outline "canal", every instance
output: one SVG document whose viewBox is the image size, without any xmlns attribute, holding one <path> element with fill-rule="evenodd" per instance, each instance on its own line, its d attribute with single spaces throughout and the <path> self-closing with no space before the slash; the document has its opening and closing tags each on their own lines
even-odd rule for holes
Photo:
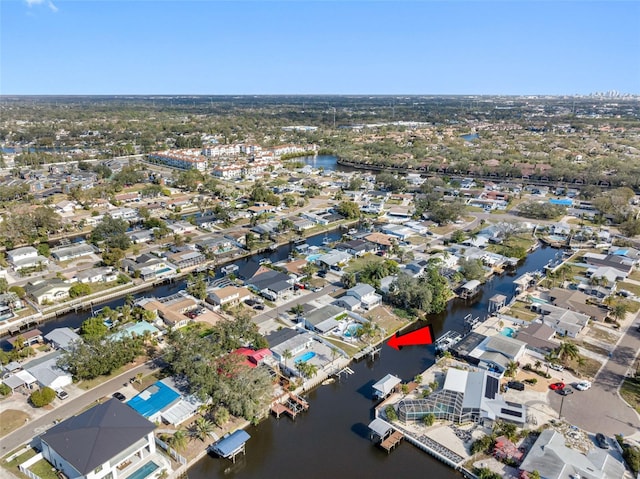
<svg viewBox="0 0 640 479">
<path fill-rule="evenodd" d="M 457 473 L 406 442 L 389 454 L 373 446 L 368 439 L 367 425 L 373 419 L 371 389 L 374 383 L 388 373 L 392 373 L 407 381 L 434 363 L 434 346 L 407 347 L 398 352 L 384 344 L 379 358 L 373 362 L 365 361 L 351 365 L 354 374 L 332 384 L 320 387 L 308 394 L 309 411 L 298 416 L 295 422 L 283 416 L 278 420 L 271 417 L 257 426 L 247 429 L 252 438 L 247 442 L 246 457 L 239 456 L 235 465 L 226 460 L 206 456 L 188 471 L 189 479 L 235 478 L 268 479 L 328 478 L 360 477 L 371 479 L 396 477 L 405 479 L 431 477 L 441 479 L 460 478 Z M 450 329 L 463 332 L 465 315 L 485 317 L 489 298 L 498 292 L 512 298 L 514 290 L 512 282 L 515 276 L 530 271 L 540 270 L 559 251 L 542 247 L 529 255 L 514 274 L 497 277 L 484 286 L 484 291 L 471 303 L 456 299 L 450 303 L 446 312 L 429 318 L 437 336 Z"/>
</svg>

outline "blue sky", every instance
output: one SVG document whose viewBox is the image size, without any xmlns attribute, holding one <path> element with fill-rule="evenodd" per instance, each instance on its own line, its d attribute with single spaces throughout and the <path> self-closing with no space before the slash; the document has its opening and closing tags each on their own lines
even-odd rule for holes
<svg viewBox="0 0 640 479">
<path fill-rule="evenodd" d="M 640 95 L 640 1 L 619 1 L 562 0 L 544 1 L 507 0 L 497 1 L 318 1 L 250 1 L 0 0 L 0 94 L 575 94 L 612 90 Z"/>
</svg>

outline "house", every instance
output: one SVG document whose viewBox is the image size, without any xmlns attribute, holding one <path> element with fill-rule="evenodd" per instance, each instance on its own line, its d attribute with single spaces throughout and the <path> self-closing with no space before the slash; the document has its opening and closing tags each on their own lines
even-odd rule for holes
<svg viewBox="0 0 640 479">
<path fill-rule="evenodd" d="M 247 288 L 234 286 L 228 286 L 210 291 L 207 297 L 207 302 L 220 307 L 227 305 L 234 305 L 250 298 L 252 294 Z"/>
<path fill-rule="evenodd" d="M 67 478 L 82 479 L 128 477 L 135 471 L 155 465 L 154 469 L 168 467 L 165 459 L 156 452 L 156 445 L 153 432 L 156 426 L 127 405 L 115 399 L 109 399 L 48 429 L 45 433 L 36 438 L 43 457 L 56 469 L 62 471 Z"/>
<path fill-rule="evenodd" d="M 344 309 L 334 305 L 327 305 L 317 309 L 316 309 L 304 315 L 302 321 L 305 327 L 310 330 L 321 334 L 325 334 L 337 328 L 338 326 L 338 319 L 341 315 L 345 315 Z"/>
<path fill-rule="evenodd" d="M 81 340 L 80 336 L 68 327 L 62 328 L 57 328 L 53 330 L 44 336 L 45 341 L 51 345 L 55 349 L 60 349 L 67 350 L 77 341 Z"/>
<path fill-rule="evenodd" d="M 155 299 L 146 298 L 137 302 L 137 304 L 146 310 L 154 312 L 159 318 L 163 320 L 165 324 L 173 329 L 177 329 L 187 325 L 190 318 L 184 314 L 197 308 L 198 304 L 196 300 L 182 291 L 174 295 L 163 298 Z"/>
<path fill-rule="evenodd" d="M 202 240 L 197 242 L 196 245 L 201 251 L 205 252 L 210 252 L 214 254 L 222 254 L 230 251 L 235 248 L 235 240 L 226 237 L 221 235 L 215 235 Z"/>
<path fill-rule="evenodd" d="M 558 344 L 552 340 L 556 333 L 554 329 L 545 324 L 532 322 L 526 327 L 518 331 L 518 339 L 526 343 L 526 348 L 534 352 L 544 355 L 548 354 L 557 348 Z"/>
<path fill-rule="evenodd" d="M 20 341 L 22 344 L 18 346 L 19 348 L 24 347 L 29 347 L 33 345 L 41 343 L 43 340 L 42 332 L 38 329 L 32 329 L 34 330 L 27 331 L 23 333 L 20 333 L 16 336 L 9 338 L 8 341 L 12 348 L 15 348 L 16 343 Z"/>
<path fill-rule="evenodd" d="M 273 301 L 283 297 L 293 291 L 293 282 L 290 277 L 285 274 L 278 271 L 267 269 L 267 271 L 255 276 L 251 279 L 245 282 L 246 285 L 258 291 L 264 296 Z"/>
<path fill-rule="evenodd" d="M 265 359 L 272 356 L 272 352 L 268 348 L 263 348 L 258 350 L 254 350 L 249 348 L 242 347 L 232 352 L 235 354 L 242 355 L 245 359 L 243 364 L 251 368 L 257 367 L 265 363 Z"/>
<path fill-rule="evenodd" d="M 188 234 L 192 233 L 196 230 L 196 226 L 186 221 L 175 221 L 173 222 L 167 223 L 167 228 L 174 234 Z"/>
<path fill-rule="evenodd" d="M 367 311 L 376 307 L 382 302 L 382 297 L 376 293 L 374 288 L 370 285 L 363 283 L 358 283 L 354 287 L 347 290 L 346 295 L 354 297 L 359 300 L 363 309 Z"/>
<path fill-rule="evenodd" d="M 275 359 L 281 363 L 285 363 L 286 359 L 285 356 L 292 357 L 308 348 L 314 340 L 314 336 L 310 333 L 288 328 L 283 328 L 273 332 L 265 337 L 267 341 Z"/>
<path fill-rule="evenodd" d="M 49 261 L 46 257 L 39 255 L 36 249 L 30 246 L 15 249 L 11 251 L 7 252 L 7 260 L 13 265 L 15 270 L 17 271 L 23 268 L 30 268 L 41 265 L 45 265 L 49 263 Z"/>
<path fill-rule="evenodd" d="M 100 267 L 98 268 L 92 268 L 82 271 L 77 272 L 73 279 L 80 283 L 92 283 L 109 282 L 116 281 L 118 277 L 118 273 L 114 269 L 113 267 Z"/>
<path fill-rule="evenodd" d="M 57 261 L 67 261 L 81 257 L 91 255 L 97 252 L 97 248 L 91 244 L 85 243 L 78 243 L 68 246 L 61 246 L 51 249 L 51 256 Z"/>
<path fill-rule="evenodd" d="M 625 474 L 625 466 L 611 454 L 607 451 L 602 449 L 592 449 L 585 455 L 575 449 L 566 446 L 566 437 L 553 429 L 544 429 L 540 434 L 520 466 L 521 470 L 529 472 L 538 471 L 540 477 L 547 479 L 583 478 L 598 479 L 621 479 Z"/>
<path fill-rule="evenodd" d="M 44 304 L 62 300 L 68 298 L 71 285 L 57 278 L 33 282 L 26 285 L 25 289 L 29 295 L 35 299 L 38 304 Z"/>
<path fill-rule="evenodd" d="M 391 248 L 395 241 L 393 237 L 389 235 L 381 233 L 372 233 L 363 238 L 366 240 L 375 245 L 378 250 L 386 251 Z"/>
<path fill-rule="evenodd" d="M 8 292 L 0 294 L 0 321 L 2 321 L 13 318 L 16 310 L 22 309 L 24 306 L 23 301 L 19 298 L 17 294 L 13 292 Z"/>
<path fill-rule="evenodd" d="M 40 387 L 48 387 L 56 391 L 60 390 L 73 383 L 72 375 L 68 372 L 58 367 L 57 362 L 63 352 L 57 351 L 40 358 L 36 359 L 27 363 L 24 367 L 37 381 Z"/>
<path fill-rule="evenodd" d="M 603 321 L 607 317 L 608 311 L 604 308 L 597 305 L 588 303 L 590 297 L 586 294 L 580 291 L 554 287 L 541 297 L 547 300 L 555 306 L 585 314 L 594 320 Z"/>
<path fill-rule="evenodd" d="M 177 275 L 177 268 L 169 262 L 154 255 L 148 254 L 143 254 L 134 259 L 124 259 L 122 262 L 122 268 L 130 274 L 137 275 L 144 280 L 157 280 L 171 277 Z"/>
<path fill-rule="evenodd" d="M 555 330 L 559 335 L 575 338 L 588 323 L 590 318 L 587 315 L 555 306 L 551 304 L 537 303 L 532 303 L 531 310 L 541 314 L 542 322 Z"/>
<path fill-rule="evenodd" d="M 526 424 L 527 412 L 525 405 L 509 401 L 505 401 L 499 393 L 499 377 L 485 370 L 471 371 L 450 368 L 447 372 L 443 388 L 422 399 L 404 399 L 397 404 L 397 413 L 400 420 L 404 422 L 420 422 L 429 414 L 434 414 L 436 419 L 460 423 L 472 421 L 489 427 L 496 421 L 512 422 L 522 426 Z"/>
<path fill-rule="evenodd" d="M 166 255 L 167 260 L 180 269 L 183 269 L 195 266 L 203 263 L 207 260 L 204 254 L 191 248 L 186 247 L 184 248 L 180 248 L 179 251 L 172 253 Z"/>
<path fill-rule="evenodd" d="M 335 300 L 332 304 L 339 307 L 349 311 L 355 311 L 361 309 L 361 304 L 360 300 L 353 296 L 342 295 L 343 296 Z"/>
<path fill-rule="evenodd" d="M 129 237 L 134 244 L 146 243 L 154 240 L 154 234 L 152 230 L 140 230 L 129 234 Z"/>
<path fill-rule="evenodd" d="M 73 213 L 76 208 L 78 208 L 78 204 L 76 202 L 67 200 L 63 200 L 56 204 L 55 203 L 54 209 L 56 213 L 60 214 L 64 214 Z"/>
<path fill-rule="evenodd" d="M 365 255 L 363 254 L 374 252 L 375 250 L 374 246 L 366 241 L 357 239 L 352 240 L 336 244 L 335 249 L 339 251 L 343 251 L 353 256 L 358 257 Z"/>
<path fill-rule="evenodd" d="M 344 251 L 332 250 L 328 253 L 322 255 L 316 259 L 316 264 L 320 267 L 326 269 L 330 268 L 335 270 L 339 270 L 341 266 L 343 266 L 347 264 L 351 258 L 351 255 Z"/>
<path fill-rule="evenodd" d="M 508 368 L 510 362 L 518 362 L 524 353 L 526 348 L 526 343 L 517 339 L 498 334 L 496 335 L 487 337 L 475 348 L 470 352 L 469 357 L 475 359 L 476 364 L 483 369 L 501 374 Z"/>
</svg>

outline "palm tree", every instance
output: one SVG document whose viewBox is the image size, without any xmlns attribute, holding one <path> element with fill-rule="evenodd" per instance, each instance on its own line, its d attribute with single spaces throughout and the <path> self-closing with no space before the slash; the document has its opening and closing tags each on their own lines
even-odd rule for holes
<svg viewBox="0 0 640 479">
<path fill-rule="evenodd" d="M 178 429 L 173 435 L 170 439 L 170 445 L 175 449 L 180 451 L 184 449 L 188 441 L 188 437 L 184 430 Z"/>
<path fill-rule="evenodd" d="M 536 360 L 534 364 L 534 368 L 537 370 L 540 369 L 540 368 L 542 364 L 540 360 Z"/>
<path fill-rule="evenodd" d="M 547 354 L 544 358 L 546 362 L 546 373 L 548 376 L 549 364 L 555 364 L 558 360 L 559 359 L 557 354 L 556 351 L 551 351 L 551 352 Z"/>
<path fill-rule="evenodd" d="M 577 360 L 580 356 L 579 350 L 577 346 L 573 343 L 569 341 L 563 341 L 559 347 L 557 348 L 556 353 L 557 357 L 562 360 L 567 358 L 571 359 L 575 359 Z"/>
<path fill-rule="evenodd" d="M 514 361 L 510 361 L 507 366 L 505 370 L 505 375 L 511 377 L 515 377 L 518 367 L 518 363 Z"/>
<path fill-rule="evenodd" d="M 288 310 L 298 318 L 304 313 L 304 308 L 302 304 L 297 304 L 290 308 L 292 309 Z"/>
<path fill-rule="evenodd" d="M 204 442 L 208 438 L 212 431 L 213 431 L 214 427 L 213 423 L 209 420 L 204 418 L 198 418 L 194 423 L 192 429 L 192 434 L 199 439 Z"/>
<path fill-rule="evenodd" d="M 288 360 L 292 358 L 292 354 L 290 350 L 288 349 L 287 349 L 283 351 L 282 357 L 284 358 L 285 362 L 285 366 L 288 370 Z"/>
<path fill-rule="evenodd" d="M 625 303 L 619 302 L 613 306 L 613 310 L 611 311 L 611 315 L 618 321 L 624 319 L 628 311 L 628 307 Z"/>
<path fill-rule="evenodd" d="M 349 289 L 355 286 L 356 284 L 356 276 L 354 272 L 345 272 L 342 276 L 341 280 L 344 286 L 344 288 Z"/>
</svg>

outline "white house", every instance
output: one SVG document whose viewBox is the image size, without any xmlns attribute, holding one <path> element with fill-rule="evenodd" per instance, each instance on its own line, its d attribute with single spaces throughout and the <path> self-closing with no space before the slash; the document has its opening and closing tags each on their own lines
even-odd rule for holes
<svg viewBox="0 0 640 479">
<path fill-rule="evenodd" d="M 363 309 L 368 310 L 372 309 L 379 305 L 382 301 L 382 297 L 376 293 L 374 288 L 370 285 L 363 283 L 358 283 L 357 285 L 347 291 L 346 294 L 348 296 L 352 296 L 359 300 Z"/>
<path fill-rule="evenodd" d="M 71 417 L 50 428 L 35 440 L 40 443 L 41 455 L 55 468 L 63 472 L 66 477 L 76 479 L 113 479 L 128 477 L 135 471 L 150 467 L 157 470 L 168 467 L 166 460 L 157 452 L 153 432 L 156 426 L 127 405 L 115 399 L 110 399 L 76 416 Z"/>
</svg>

